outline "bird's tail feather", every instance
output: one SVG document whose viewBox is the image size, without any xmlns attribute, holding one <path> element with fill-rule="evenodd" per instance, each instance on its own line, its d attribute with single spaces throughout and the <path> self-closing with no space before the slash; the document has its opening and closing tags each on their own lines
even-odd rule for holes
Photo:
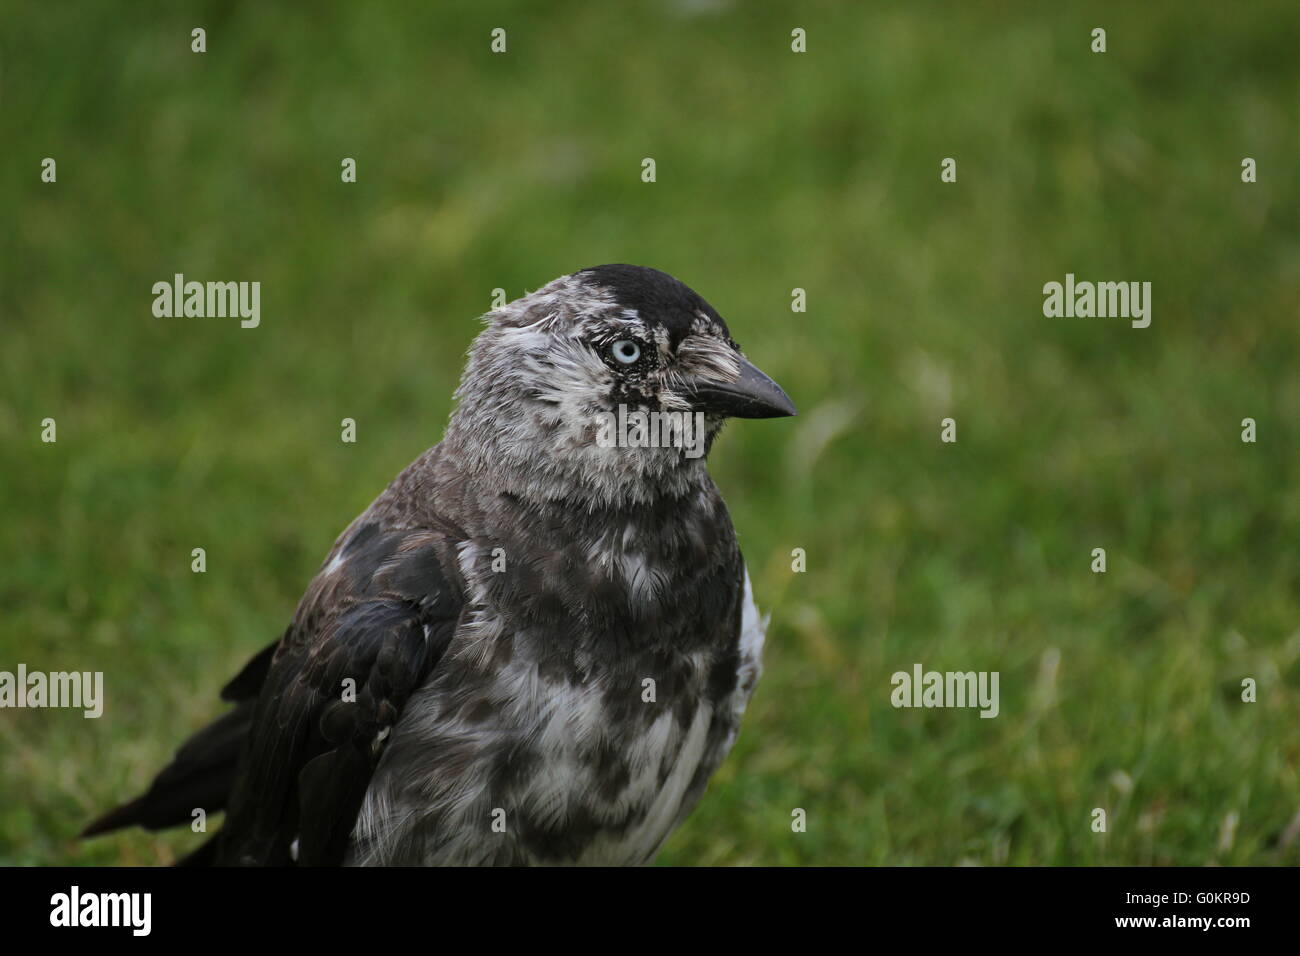
<svg viewBox="0 0 1300 956">
<path fill-rule="evenodd" d="M 80 836 L 86 838 L 133 825 L 156 830 L 191 822 L 194 810 L 202 808 L 209 815 L 225 809 L 246 737 L 252 725 L 254 700 L 246 700 L 192 736 L 177 752 L 172 762 L 157 775 L 147 792 L 141 796 L 112 810 L 87 826 Z M 208 848 L 207 843 L 191 856 L 200 858 Z"/>
</svg>

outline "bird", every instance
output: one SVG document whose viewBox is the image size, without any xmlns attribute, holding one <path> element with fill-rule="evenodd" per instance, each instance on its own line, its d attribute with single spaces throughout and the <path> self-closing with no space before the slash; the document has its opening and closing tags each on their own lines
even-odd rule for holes
<svg viewBox="0 0 1300 956">
<path fill-rule="evenodd" d="M 484 865 L 643 865 L 652 862 L 669 836 L 698 803 L 710 778 L 730 751 L 759 676 L 766 620 L 760 616 L 729 512 L 706 468 L 707 453 L 727 419 L 795 416 L 787 393 L 745 356 L 719 313 L 691 288 L 667 273 L 643 266 L 610 264 L 578 270 L 489 312 L 471 347 L 443 439 L 412 462 L 334 542 L 281 637 L 254 656 L 220 693 L 233 707 L 185 742 L 143 795 L 93 821 L 83 838 L 134 825 L 157 831 L 224 810 L 222 826 L 178 864 L 195 866 Z M 603 425 L 637 413 L 642 426 L 624 435 Z M 704 446 L 692 456 L 685 438 Z"/>
</svg>

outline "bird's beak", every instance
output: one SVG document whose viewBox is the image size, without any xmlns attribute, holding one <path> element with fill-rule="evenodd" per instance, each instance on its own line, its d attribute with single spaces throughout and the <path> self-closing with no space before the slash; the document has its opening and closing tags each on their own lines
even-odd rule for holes
<svg viewBox="0 0 1300 956">
<path fill-rule="evenodd" d="M 728 383 L 700 383 L 687 394 L 694 410 L 732 417 L 747 418 L 771 418 L 797 415 L 796 408 L 784 391 L 776 382 L 743 357 L 739 357 L 740 374 L 736 381 Z"/>
</svg>

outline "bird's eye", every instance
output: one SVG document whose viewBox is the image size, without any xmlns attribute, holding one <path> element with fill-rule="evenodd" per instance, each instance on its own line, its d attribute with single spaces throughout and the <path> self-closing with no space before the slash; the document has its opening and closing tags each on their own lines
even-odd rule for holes
<svg viewBox="0 0 1300 956">
<path fill-rule="evenodd" d="M 626 365 L 631 365 L 639 359 L 641 352 L 639 344 L 633 340 L 619 340 L 610 345 L 610 353 L 617 362 Z"/>
</svg>

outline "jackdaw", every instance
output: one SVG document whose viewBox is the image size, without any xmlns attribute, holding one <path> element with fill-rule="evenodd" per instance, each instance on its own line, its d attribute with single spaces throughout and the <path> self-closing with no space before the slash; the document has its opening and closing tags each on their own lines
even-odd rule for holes
<svg viewBox="0 0 1300 956">
<path fill-rule="evenodd" d="M 417 459 L 338 537 L 281 638 L 252 659 L 221 693 L 235 707 L 187 741 L 145 794 L 94 822 L 84 836 L 137 824 L 152 830 L 191 822 L 193 810 L 226 811 L 223 827 L 182 863 L 208 865 L 644 864 L 692 809 L 732 744 L 760 671 L 764 631 L 727 509 L 703 462 L 727 417 L 762 418 L 796 414 L 788 395 L 744 356 L 718 312 L 682 282 L 655 269 L 619 264 L 580 270 L 489 313 L 474 343 L 444 439 Z"/>
</svg>

